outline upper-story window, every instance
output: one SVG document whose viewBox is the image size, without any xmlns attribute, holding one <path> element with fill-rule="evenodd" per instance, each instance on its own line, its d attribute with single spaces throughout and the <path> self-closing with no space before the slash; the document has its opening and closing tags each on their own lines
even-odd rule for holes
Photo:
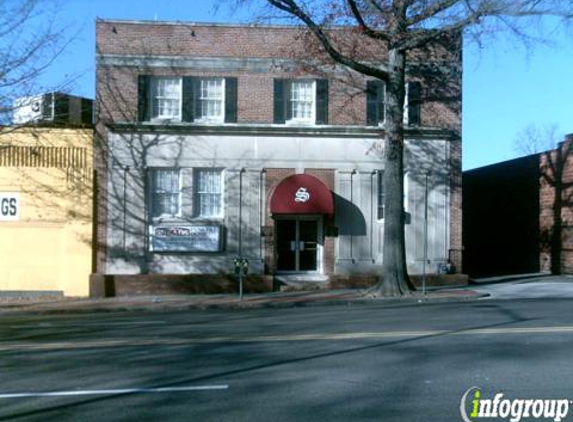
<svg viewBox="0 0 573 422">
<path fill-rule="evenodd" d="M 224 92 L 225 80 L 222 78 L 198 78 L 196 83 L 199 92 L 198 103 L 195 112 L 195 120 L 222 122 L 224 121 Z"/>
<path fill-rule="evenodd" d="M 286 104 L 290 109 L 291 120 L 295 122 L 308 123 L 313 124 L 315 121 L 315 86 L 315 81 L 292 81 L 290 88 L 290 104 Z"/>
<path fill-rule="evenodd" d="M 169 119 L 180 120 L 181 116 L 181 101 L 182 83 L 181 78 L 156 77 L 150 80 L 150 109 L 152 119 Z"/>
<path fill-rule="evenodd" d="M 367 96 L 367 125 L 374 126 L 382 125 L 385 121 L 386 93 L 386 85 L 383 81 L 377 80 L 369 80 L 367 84 L 366 92 Z"/>
<path fill-rule="evenodd" d="M 404 110 L 404 122 L 409 125 L 420 125 L 421 121 L 421 84 L 418 82 L 408 82 L 406 85 L 406 92 Z"/>
<path fill-rule="evenodd" d="M 283 123 L 316 125 L 328 123 L 328 80 L 322 80 L 274 79 L 274 123 L 281 124 L 285 124 Z"/>
<path fill-rule="evenodd" d="M 235 123 L 237 119 L 237 78 L 207 77 L 171 77 L 140 75 L 138 81 L 138 121 L 152 121 L 165 120 L 204 123 Z"/>
<path fill-rule="evenodd" d="M 373 126 L 384 125 L 386 117 L 386 85 L 383 81 L 377 80 L 367 81 L 366 93 L 367 107 L 367 125 Z M 421 84 L 415 81 L 406 83 L 405 88 L 404 117 L 404 124 L 409 125 L 419 125 L 421 121 L 420 109 L 421 107 Z"/>
</svg>

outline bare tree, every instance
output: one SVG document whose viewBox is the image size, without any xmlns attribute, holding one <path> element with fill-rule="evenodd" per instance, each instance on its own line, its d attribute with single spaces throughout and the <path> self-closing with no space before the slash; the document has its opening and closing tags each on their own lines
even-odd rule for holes
<svg viewBox="0 0 573 422">
<path fill-rule="evenodd" d="M 573 8 L 570 2 L 554 0 L 328 0 L 261 0 L 262 4 L 302 25 L 322 47 L 324 53 L 334 61 L 364 75 L 382 80 L 386 85 L 387 112 L 384 135 L 385 148 L 383 185 L 385 194 L 384 244 L 382 278 L 369 292 L 374 296 L 392 296 L 408 294 L 411 288 L 406 265 L 403 200 L 404 112 L 406 63 L 409 53 L 420 49 L 429 48 L 434 44 L 461 34 L 480 42 L 505 30 L 526 42 L 533 41 L 526 30 L 533 20 L 551 16 L 571 17 Z M 340 31 L 330 31 L 336 27 L 347 28 L 349 38 L 358 35 L 371 44 L 377 44 L 380 51 L 387 51 L 385 63 L 373 63 L 370 57 L 361 57 L 357 49 L 348 49 L 340 35 Z M 239 6 L 258 0 L 236 0 Z"/>
<path fill-rule="evenodd" d="M 60 81 L 52 86 L 41 86 L 38 79 L 54 62 L 61 54 L 74 37 L 70 32 L 70 27 L 61 24 L 61 19 L 57 19 L 58 4 L 56 0 L 0 0 L 0 124 L 7 124 L 11 122 L 11 115 L 13 111 L 13 103 L 15 99 L 50 91 L 61 90 L 67 81 Z"/>
<path fill-rule="evenodd" d="M 521 155 L 529 155 L 536 154 L 555 149 L 558 143 L 562 138 L 559 134 L 559 130 L 557 124 L 552 124 L 543 126 L 539 126 L 534 124 L 530 124 L 518 132 L 514 141 L 515 151 Z"/>
</svg>

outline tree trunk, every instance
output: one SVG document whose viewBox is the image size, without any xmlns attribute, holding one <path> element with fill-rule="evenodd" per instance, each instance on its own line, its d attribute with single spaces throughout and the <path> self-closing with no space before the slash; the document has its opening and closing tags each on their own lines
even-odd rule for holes
<svg viewBox="0 0 573 422">
<path fill-rule="evenodd" d="M 394 49 L 390 49 L 388 59 L 388 68 L 389 78 L 386 89 L 387 113 L 385 125 L 386 139 L 385 139 L 383 184 L 384 196 L 384 223 L 383 264 L 382 275 L 378 283 L 368 291 L 372 296 L 393 296 L 408 295 L 413 288 L 409 280 L 406 264 L 405 233 L 404 228 L 405 219 L 404 206 L 404 166 L 403 162 L 404 152 L 404 128 L 403 119 L 404 115 L 405 75 L 405 52 Z"/>
</svg>

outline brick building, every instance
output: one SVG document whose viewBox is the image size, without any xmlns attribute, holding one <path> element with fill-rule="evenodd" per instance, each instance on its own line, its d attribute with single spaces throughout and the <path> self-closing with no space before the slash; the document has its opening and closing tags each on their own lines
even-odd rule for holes
<svg viewBox="0 0 573 422">
<path fill-rule="evenodd" d="M 378 275 L 381 268 L 384 209 L 381 184 L 385 105 L 383 85 L 328 62 L 301 30 L 294 27 L 196 24 L 165 22 L 97 20 L 97 125 L 99 184 L 97 281 L 105 278 L 116 294 L 165 288 L 193 289 L 197 282 L 224 290 L 234 257 L 248 258 L 251 288 L 267 289 L 277 277 L 302 277 L 316 281 L 355 275 Z M 433 272 L 450 259 L 458 269 L 461 265 L 461 37 L 411 55 L 407 71 L 405 209 L 408 214 L 406 233 L 409 272 L 420 273 L 422 266 L 425 199 L 428 188 L 428 271 Z M 340 29 L 341 38 L 370 60 L 383 60 L 384 51 Z"/>
<path fill-rule="evenodd" d="M 573 203 L 572 198 L 573 176 L 573 135 L 567 135 L 565 139 L 556 149 L 464 172 L 464 207 L 464 271 L 473 276 L 486 276 L 548 272 L 556 274 L 573 272 Z"/>
</svg>

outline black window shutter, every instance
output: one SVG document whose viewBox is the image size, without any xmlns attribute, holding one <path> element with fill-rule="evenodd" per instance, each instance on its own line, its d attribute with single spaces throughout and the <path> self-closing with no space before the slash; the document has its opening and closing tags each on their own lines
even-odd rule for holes
<svg viewBox="0 0 573 422">
<path fill-rule="evenodd" d="M 276 124 L 284 124 L 286 121 L 286 107 L 285 92 L 286 80 L 282 79 L 274 79 L 274 95 L 273 99 L 274 103 L 274 115 L 273 122 Z"/>
<path fill-rule="evenodd" d="M 225 79 L 225 123 L 237 123 L 237 94 L 238 82 L 236 77 L 229 77 Z"/>
<path fill-rule="evenodd" d="M 194 77 L 182 77 L 182 121 L 187 122 L 194 122 Z"/>
<path fill-rule="evenodd" d="M 420 112 L 421 100 L 421 84 L 418 82 L 409 82 L 407 91 L 408 95 L 408 125 L 420 125 L 421 119 Z"/>
<path fill-rule="evenodd" d="M 316 80 L 316 125 L 323 125 L 328 124 L 328 80 L 324 79 Z"/>
<path fill-rule="evenodd" d="M 193 78 L 193 85 L 194 95 L 193 99 L 194 119 L 199 119 L 203 117 L 201 95 L 201 78 L 195 77 L 197 78 Z"/>
<path fill-rule="evenodd" d="M 293 108 L 291 100 L 292 94 L 292 87 L 293 81 L 291 80 L 285 80 L 284 83 L 284 103 L 285 117 L 285 121 L 290 121 L 293 117 Z"/>
<path fill-rule="evenodd" d="M 379 114 L 378 109 L 378 81 L 367 81 L 366 95 L 367 103 L 367 113 L 366 117 L 367 121 L 367 125 L 372 126 L 377 126 L 379 122 L 378 118 Z"/>
<path fill-rule="evenodd" d="M 146 75 L 138 75 L 138 121 L 150 121 L 149 92 L 149 87 L 150 77 Z"/>
</svg>

